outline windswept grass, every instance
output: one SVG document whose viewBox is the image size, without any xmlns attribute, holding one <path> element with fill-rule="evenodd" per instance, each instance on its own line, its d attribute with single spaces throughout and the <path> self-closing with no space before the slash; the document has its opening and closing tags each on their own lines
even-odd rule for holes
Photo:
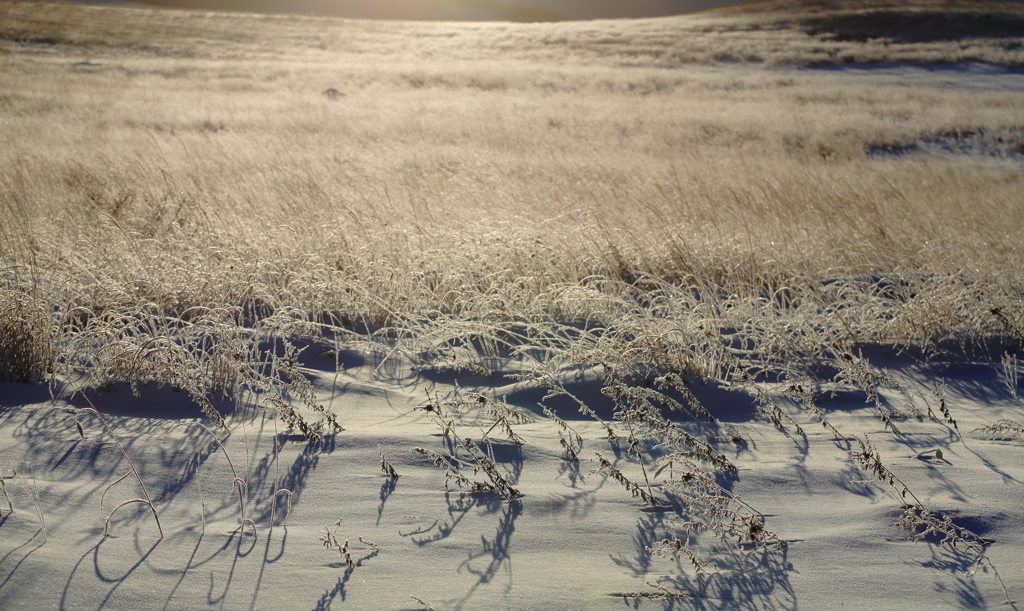
<svg viewBox="0 0 1024 611">
<path fill-rule="evenodd" d="M 158 382 L 188 389 L 211 412 L 206 396 L 284 369 L 259 356 L 258 342 L 333 329 L 359 335 L 378 328 L 410 357 L 448 354 L 453 346 L 537 343 L 573 350 L 574 360 L 644 362 L 664 371 L 721 378 L 740 370 L 805 376 L 840 352 L 875 344 L 934 353 L 1002 347 L 1021 324 L 1021 156 L 1011 151 L 878 162 L 870 156 L 880 146 L 912 147 L 932 136 L 986 133 L 1003 141 L 1023 138 L 1024 108 L 1017 93 L 850 84 L 834 76 L 772 71 L 669 71 L 601 62 L 589 68 L 554 60 L 549 25 L 362 23 L 5 3 L 4 33 L 20 50 L 3 58 L 5 159 L 0 184 L 3 211 L 0 375 L 20 382 L 85 371 L 93 384 Z M 313 49 L 285 32 L 299 22 L 358 34 L 341 54 Z M 480 29 L 506 27 L 518 33 L 510 63 L 499 71 Z M 591 24 L 650 40 L 650 27 L 676 27 L 668 20 Z M 64 28 L 52 35 L 53 52 L 31 53 L 26 31 L 44 32 L 51 21 Z M 387 45 L 399 38 L 428 60 L 413 62 Z M 571 322 L 599 332 L 564 338 L 557 325 Z M 361 36 L 375 36 L 366 61 L 353 62 Z M 133 38 L 172 24 L 152 38 L 159 54 Z M 440 42 L 418 36 L 443 29 L 453 34 Z M 347 94 L 339 98 L 320 95 L 330 84 Z M 85 9 L 90 20 L 80 25 L 70 17 Z M 231 38 L 250 24 L 252 36 Z"/>
</svg>

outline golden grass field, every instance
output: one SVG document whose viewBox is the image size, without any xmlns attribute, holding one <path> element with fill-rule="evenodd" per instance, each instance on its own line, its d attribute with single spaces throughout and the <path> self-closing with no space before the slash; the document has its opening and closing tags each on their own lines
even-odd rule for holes
<svg viewBox="0 0 1024 611">
<path fill-rule="evenodd" d="M 1024 143 L 1024 103 L 1017 91 L 978 91 L 851 82 L 832 72 L 759 69 L 749 62 L 729 69 L 714 61 L 758 57 L 771 65 L 777 44 L 791 51 L 795 65 L 819 63 L 820 52 L 800 48 L 818 40 L 791 30 L 767 31 L 763 42 L 742 29 L 760 13 L 728 11 L 670 19 L 553 24 L 361 22 L 296 17 L 225 15 L 14 2 L 3 4 L 3 204 L 4 307 L 64 312 L 152 306 L 174 318 L 191 308 L 233 308 L 256 301 L 306 320 L 383 323 L 422 330 L 458 321 L 590 320 L 611 326 L 654 293 L 667 295 L 685 319 L 711 317 L 719 327 L 749 330 L 761 350 L 780 332 L 776 366 L 840 346 L 874 343 L 935 349 L 943 342 L 984 343 L 1006 332 L 992 308 L 1014 321 L 1020 314 L 1021 173 L 1019 163 L 993 163 L 990 154 L 873 159 L 870 151 L 900 151 L 932 138 L 996 146 L 995 153 L 1018 160 Z M 891 60 L 961 62 L 964 44 L 912 43 L 885 46 L 849 43 L 869 55 L 892 47 Z M 32 331 L 53 344 L 59 318 Z M 742 33 L 752 50 L 729 52 L 731 33 Z M 994 54 L 1006 41 L 983 39 L 970 45 Z M 1003 51 L 1016 66 L 1020 48 Z M 807 346 L 787 353 L 794 336 Z"/>
<path fill-rule="evenodd" d="M 819 2 L 805 0 L 757 3 L 673 18 L 532 24 L 360 21 L 299 16 L 231 14 L 24 1 L 0 2 L 0 377 L 86 397 L 119 386 L 180 388 L 216 422 L 223 397 L 248 390 L 282 398 L 271 410 L 310 437 L 331 433 L 283 346 L 345 343 L 379 351 L 383 363 L 496 377 L 512 372 L 555 388 L 557 367 L 604 367 L 604 393 L 630 406 L 625 390 L 660 381 L 685 396 L 688 380 L 711 380 L 746 388 L 766 418 L 782 428 L 792 424 L 767 394 L 769 384 L 798 385 L 802 417 L 822 415 L 814 406 L 838 378 L 867 393 L 888 379 L 868 371 L 866 354 L 902 355 L 922 363 L 980 363 L 1016 402 L 1024 322 L 1024 101 L 1021 85 L 1023 4 L 1010 2 Z M 886 431 L 901 409 L 877 407 Z M 630 408 L 618 424 L 634 439 Z"/>
</svg>

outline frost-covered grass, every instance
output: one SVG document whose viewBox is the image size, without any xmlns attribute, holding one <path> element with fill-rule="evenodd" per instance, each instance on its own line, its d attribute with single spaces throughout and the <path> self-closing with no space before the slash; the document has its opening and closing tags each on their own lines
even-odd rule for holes
<svg viewBox="0 0 1024 611">
<path fill-rule="evenodd" d="M 360 334 L 383 327 L 413 354 L 437 354 L 520 329 L 577 322 L 609 339 L 658 335 L 658 349 L 643 356 L 672 371 L 721 376 L 733 367 L 726 353 L 759 370 L 802 376 L 839 352 L 876 344 L 932 354 L 1018 345 L 1021 332 L 1021 148 L 1024 107 L 1018 92 L 846 83 L 841 74 L 723 67 L 668 69 L 654 59 L 630 62 L 589 53 L 551 28 L 601 29 L 610 49 L 635 49 L 656 30 L 691 27 L 686 19 L 558 25 L 387 23 L 171 12 L 16 3 L 4 5 L 10 52 L 3 56 L 4 163 L 0 183 L 3 206 L 3 376 L 39 380 L 54 371 L 89 371 L 97 385 L 124 378 L 173 378 L 163 365 L 144 370 L 126 349 L 181 364 L 200 357 L 206 388 L 220 387 L 231 366 L 202 364 L 217 343 L 260 325 L 316 336 L 327 324 Z M 882 160 L 938 142 L 958 154 Z"/>
</svg>

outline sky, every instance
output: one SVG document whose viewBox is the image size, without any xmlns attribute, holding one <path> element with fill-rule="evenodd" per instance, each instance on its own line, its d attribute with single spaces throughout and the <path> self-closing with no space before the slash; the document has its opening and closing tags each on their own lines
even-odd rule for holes
<svg viewBox="0 0 1024 611">
<path fill-rule="evenodd" d="M 357 18 L 387 19 L 470 20 L 497 19 L 517 21 L 537 21 L 656 17 L 690 13 L 735 3 L 735 0 L 148 0 L 144 4 L 180 8 L 195 8 L 211 10 L 233 10 L 249 12 L 306 13 Z"/>
</svg>

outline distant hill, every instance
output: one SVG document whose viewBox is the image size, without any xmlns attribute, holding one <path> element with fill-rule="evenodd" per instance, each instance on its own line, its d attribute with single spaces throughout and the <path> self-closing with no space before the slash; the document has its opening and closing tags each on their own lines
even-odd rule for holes
<svg viewBox="0 0 1024 611">
<path fill-rule="evenodd" d="M 295 13 L 354 18 L 424 20 L 500 20 L 526 22 L 659 17 L 691 13 L 734 4 L 737 0 L 461 0 L 148 0 L 137 4 L 171 8 L 268 13 Z"/>
<path fill-rule="evenodd" d="M 923 43 L 984 38 L 1013 40 L 1024 38 L 1024 0 L 766 0 L 722 7 L 708 11 L 705 15 L 756 21 L 772 27 L 796 28 L 812 36 L 827 40 L 865 42 L 875 39 L 883 39 L 898 43 Z M 1010 44 L 1020 48 L 1019 42 Z"/>
</svg>

